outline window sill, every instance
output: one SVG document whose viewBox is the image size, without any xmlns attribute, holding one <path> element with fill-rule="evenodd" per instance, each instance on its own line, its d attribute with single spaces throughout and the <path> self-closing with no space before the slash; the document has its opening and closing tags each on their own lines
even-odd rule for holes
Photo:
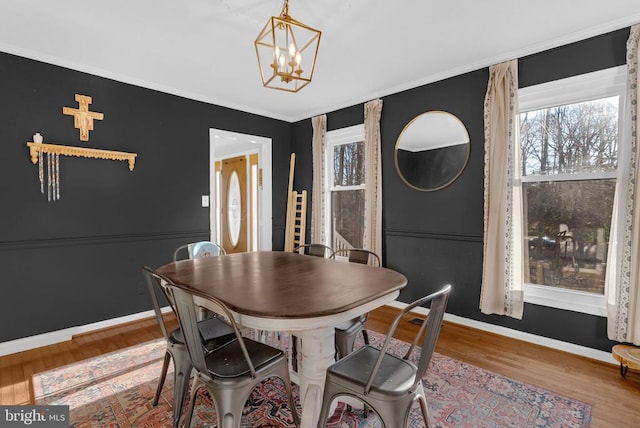
<svg viewBox="0 0 640 428">
<path fill-rule="evenodd" d="M 524 286 L 524 302 L 529 303 L 594 315 L 599 316 L 606 317 L 606 303 L 605 296 L 584 292 L 526 283 Z"/>
</svg>

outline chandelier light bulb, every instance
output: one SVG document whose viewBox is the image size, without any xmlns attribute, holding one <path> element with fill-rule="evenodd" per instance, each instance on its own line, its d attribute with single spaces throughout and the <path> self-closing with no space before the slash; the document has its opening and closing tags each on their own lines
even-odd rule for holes
<svg viewBox="0 0 640 428">
<path fill-rule="evenodd" d="M 280 48 L 277 46 L 275 46 L 274 53 L 274 59 L 277 61 L 279 59 L 280 55 Z"/>
<path fill-rule="evenodd" d="M 289 46 L 289 56 L 292 60 L 294 58 L 296 51 L 296 49 L 294 43 L 291 43 Z"/>
</svg>

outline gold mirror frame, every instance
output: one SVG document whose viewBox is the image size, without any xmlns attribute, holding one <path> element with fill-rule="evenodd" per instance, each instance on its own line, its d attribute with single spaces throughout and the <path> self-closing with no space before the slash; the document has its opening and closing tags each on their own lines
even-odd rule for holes
<svg viewBox="0 0 640 428">
<path fill-rule="evenodd" d="M 435 110 L 422 113 L 414 118 L 406 124 L 396 141 L 394 149 L 394 161 L 396 170 L 401 179 L 411 188 L 421 191 L 435 191 L 445 188 L 455 181 L 462 173 L 467 165 L 470 153 L 470 139 L 466 127 L 458 117 L 446 111 Z M 415 147 L 417 137 L 421 142 L 420 150 L 412 149 L 407 152 L 422 152 L 428 155 L 430 153 L 433 158 L 425 162 L 439 162 L 446 161 L 450 164 L 437 165 L 444 176 L 436 183 L 432 185 L 424 185 L 411 177 L 410 173 L 402 170 L 398 158 L 399 149 L 405 151 L 401 146 L 404 138 L 405 146 L 410 139 L 410 143 Z M 439 150 L 439 152 L 429 152 L 432 150 Z M 447 172 L 446 169 L 454 169 Z"/>
</svg>

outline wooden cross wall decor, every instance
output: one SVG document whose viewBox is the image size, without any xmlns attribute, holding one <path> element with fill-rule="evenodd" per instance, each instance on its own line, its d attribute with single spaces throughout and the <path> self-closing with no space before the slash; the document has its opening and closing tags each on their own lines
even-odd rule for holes
<svg viewBox="0 0 640 428">
<path fill-rule="evenodd" d="M 105 114 L 96 112 L 89 111 L 88 105 L 92 103 L 92 98 L 88 96 L 77 94 L 75 94 L 75 100 L 79 103 L 79 108 L 63 107 L 63 114 L 74 116 L 74 127 L 80 130 L 80 141 L 89 141 L 89 131 L 94 129 L 93 124 L 94 119 L 97 120 L 103 120 Z"/>
</svg>

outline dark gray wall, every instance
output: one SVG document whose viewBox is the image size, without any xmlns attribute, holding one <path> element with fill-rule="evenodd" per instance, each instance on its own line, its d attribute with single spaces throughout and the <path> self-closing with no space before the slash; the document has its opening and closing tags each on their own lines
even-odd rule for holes
<svg viewBox="0 0 640 428">
<path fill-rule="evenodd" d="M 0 261 L 3 289 L 0 305 L 0 342 L 148 310 L 150 306 L 140 271 L 142 265 L 157 266 L 170 261 L 175 247 L 194 240 L 209 239 L 209 210 L 201 207 L 201 195 L 209 193 L 209 127 L 273 138 L 273 202 L 274 248 L 282 248 L 290 147 L 290 124 L 243 112 L 178 97 L 7 54 L 0 53 L 0 140 L 2 147 L 0 158 L 0 192 L 2 217 L 0 223 Z M 26 144 L 39 131 L 49 143 L 134 152 L 139 154 L 134 171 L 130 172 L 125 162 L 69 157 L 60 157 L 61 183 L 61 200 L 49 203 L 40 193 L 36 166 L 31 163 Z M 91 111 L 104 112 L 104 120 L 96 121 L 88 142 L 79 142 L 79 131 L 73 127 L 73 118 L 62 114 L 62 106 L 77 107 L 74 97 L 76 93 L 92 96 Z"/>
<path fill-rule="evenodd" d="M 400 301 L 408 302 L 437 289 L 447 282 L 454 285 L 447 312 L 460 316 L 607 351 L 611 349 L 613 343 L 607 339 L 605 318 L 529 304 L 525 305 L 524 316 L 521 321 L 502 316 L 482 314 L 478 309 L 481 284 L 483 241 L 483 174 L 484 152 L 483 107 L 488 78 L 488 68 L 383 97 L 381 131 L 383 182 L 383 228 L 384 264 L 405 274 L 409 280 L 408 286 L 401 292 Z M 395 171 L 393 150 L 396 141 L 406 123 L 419 114 L 431 110 L 444 110 L 458 116 L 468 129 L 471 142 L 470 158 L 465 170 L 453 184 L 439 191 L 421 192 L 406 186 Z M 624 29 L 519 59 L 519 83 L 522 87 L 625 64 L 625 46 L 630 30 Z M 296 188 L 311 190 L 312 161 L 310 144 L 312 132 L 310 120 L 303 120 L 292 125 L 292 150 L 296 152 Z M 363 122 L 363 104 L 326 114 L 328 131 Z"/>
<path fill-rule="evenodd" d="M 312 191 L 311 119 L 290 124 L 234 110 L 169 95 L 6 54 L 0 53 L 0 140 L 3 150 L 0 159 L 0 189 L 2 220 L 0 224 L 0 266 L 5 290 L 0 305 L 0 342 L 143 311 L 150 308 L 140 275 L 141 265 L 157 266 L 168 261 L 174 248 L 183 243 L 208 237 L 208 210 L 200 208 L 200 195 L 208 193 L 209 127 L 273 138 L 273 249 L 282 249 L 290 150 L 296 153 L 295 189 Z M 608 351 L 605 318 L 527 304 L 523 320 L 481 314 L 478 308 L 482 265 L 483 155 L 483 104 L 489 69 L 483 69 L 385 97 L 381 119 L 383 184 L 383 240 L 385 265 L 406 274 L 410 282 L 399 298 L 406 303 L 449 282 L 455 286 L 447 311 L 453 314 Z M 420 113 L 432 110 L 450 111 L 467 126 L 471 141 L 470 161 L 462 174 L 450 187 L 434 192 L 420 192 L 407 187 L 394 171 L 393 146 L 405 124 Z M 62 106 L 75 106 L 74 93 L 93 96 L 91 110 L 105 113 L 105 120 L 96 123 L 87 146 L 139 153 L 133 173 L 121 162 L 61 157 L 62 199 L 50 204 L 39 192 L 36 166 L 31 164 L 25 144 L 35 132 L 43 133 L 46 142 L 81 146 L 72 118 L 61 114 Z M 623 64 L 629 29 L 625 29 L 520 59 L 519 68 L 521 87 Z M 363 104 L 328 113 L 329 131 L 363 122 Z"/>
</svg>

